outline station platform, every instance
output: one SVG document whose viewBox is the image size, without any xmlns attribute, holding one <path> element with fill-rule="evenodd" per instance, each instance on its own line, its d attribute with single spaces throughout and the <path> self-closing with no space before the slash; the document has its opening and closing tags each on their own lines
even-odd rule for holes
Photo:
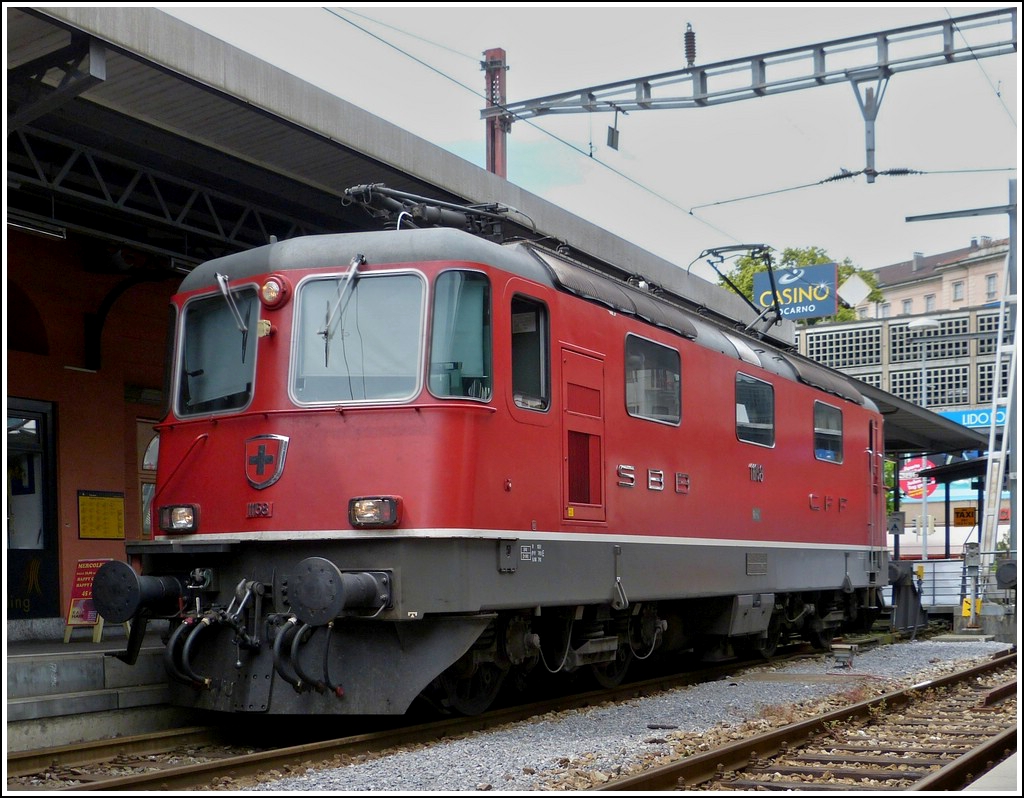
<svg viewBox="0 0 1024 798">
<path fill-rule="evenodd" d="M 62 746 L 159 731 L 182 726 L 198 725 L 193 712 L 169 706 L 165 666 L 163 660 L 164 644 L 159 634 L 147 634 L 135 665 L 129 666 L 114 655 L 127 649 L 125 634 L 111 634 L 108 639 L 94 642 L 85 630 L 68 640 L 41 640 L 9 641 L 5 642 L 6 707 L 6 744 L 8 753 Z"/>
<path fill-rule="evenodd" d="M 1017 796 L 1021 795 L 1021 767 L 1019 762 L 1018 753 L 1015 753 L 970 785 L 965 787 L 963 791 L 971 791 L 984 793 L 989 795 L 998 794 L 1011 794 Z"/>
</svg>

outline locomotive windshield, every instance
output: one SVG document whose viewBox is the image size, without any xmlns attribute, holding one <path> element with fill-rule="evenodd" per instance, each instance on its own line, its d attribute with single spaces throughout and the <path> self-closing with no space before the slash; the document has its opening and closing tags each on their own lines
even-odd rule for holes
<svg viewBox="0 0 1024 798">
<path fill-rule="evenodd" d="M 301 403 L 358 401 L 397 401 L 413 397 L 417 393 L 423 351 L 424 281 L 419 275 L 411 273 L 365 274 L 350 282 L 345 275 L 307 281 L 300 288 L 292 388 L 294 398 Z"/>
<path fill-rule="evenodd" d="M 448 271 L 438 277 L 434 289 L 430 359 L 430 390 L 434 395 L 444 397 L 466 397 L 488 400 L 491 394 L 491 345 L 489 284 L 484 274 L 462 271 Z"/>
<path fill-rule="evenodd" d="M 248 287 L 232 291 L 224 296 L 219 294 L 193 300 L 185 306 L 178 392 L 178 413 L 183 416 L 238 409 L 245 406 L 251 397 L 255 363 L 256 336 L 254 330 L 259 313 L 255 288 Z"/>
</svg>

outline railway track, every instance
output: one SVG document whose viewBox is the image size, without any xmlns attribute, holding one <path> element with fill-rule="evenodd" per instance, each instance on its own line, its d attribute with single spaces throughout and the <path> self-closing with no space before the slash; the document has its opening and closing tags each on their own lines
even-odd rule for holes
<svg viewBox="0 0 1024 798">
<path fill-rule="evenodd" d="M 443 719 L 417 725 L 401 725 L 359 735 L 295 745 L 274 745 L 270 740 L 261 748 L 238 744 L 222 730 L 198 727 L 8 755 L 7 791 L 111 791 L 199 789 L 272 771 L 285 775 L 293 770 L 313 766 L 336 766 L 372 756 L 384 750 L 427 743 L 463 734 L 468 734 L 554 712 L 583 708 L 611 701 L 623 701 L 698 682 L 717 679 L 737 669 L 736 661 L 718 666 L 637 681 L 616 688 L 576 694 L 492 711 L 480 716 Z M 791 655 L 778 657 L 779 662 L 806 657 L 808 649 L 800 645 Z"/>
<path fill-rule="evenodd" d="M 220 731 L 205 729 L 184 730 L 167 736 L 153 735 L 109 741 L 107 745 L 78 746 L 8 756 L 8 792 L 27 790 L 74 791 L 122 791 L 212 789 L 234 789 L 268 776 L 281 778 L 313 768 L 328 768 L 364 761 L 383 752 L 424 745 L 570 709 L 578 709 L 616 701 L 628 701 L 678 687 L 735 675 L 740 664 L 734 661 L 716 667 L 635 682 L 610 691 L 603 690 L 498 710 L 474 718 L 453 718 L 416 725 L 385 729 L 368 734 L 280 747 L 267 738 L 259 748 L 237 745 Z M 675 789 L 674 777 L 670 787 L 631 787 L 621 780 L 608 789 Z M 777 657 L 772 664 L 809 657 L 806 650 L 797 650 L 789 658 Z M 753 751 L 769 751 L 761 742 Z"/>
<path fill-rule="evenodd" d="M 1016 654 L 1009 654 L 961 671 L 732 743 L 717 749 L 595 787 L 594 791 L 755 790 L 897 790 L 901 791 L 960 790 L 1017 749 Z"/>
</svg>

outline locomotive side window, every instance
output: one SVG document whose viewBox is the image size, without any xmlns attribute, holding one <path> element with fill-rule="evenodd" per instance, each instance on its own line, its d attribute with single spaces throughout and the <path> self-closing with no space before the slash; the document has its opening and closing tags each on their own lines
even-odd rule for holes
<svg viewBox="0 0 1024 798">
<path fill-rule="evenodd" d="M 814 439 L 815 455 L 817 459 L 840 463 L 843 461 L 843 419 L 841 410 L 820 402 L 815 402 L 814 409 Z"/>
<path fill-rule="evenodd" d="M 774 390 L 771 384 L 738 372 L 736 382 L 736 421 L 737 437 L 742 441 L 767 446 L 773 446 L 775 430 L 774 417 Z"/>
<path fill-rule="evenodd" d="M 259 315 L 257 295 L 253 287 L 232 290 L 226 297 L 219 294 L 190 301 L 185 307 L 178 392 L 178 413 L 183 416 L 244 408 L 251 398 L 256 354 L 256 325 Z"/>
<path fill-rule="evenodd" d="M 512 384 L 514 401 L 520 407 L 533 410 L 547 410 L 550 401 L 549 384 L 547 309 L 543 304 L 517 295 L 511 302 Z"/>
<path fill-rule="evenodd" d="M 678 424 L 681 417 L 680 408 L 681 374 L 679 353 L 674 349 L 628 334 L 625 344 L 625 381 L 627 412 L 633 416 L 663 422 Z"/>
<path fill-rule="evenodd" d="M 411 273 L 361 274 L 353 283 L 344 274 L 326 279 L 312 279 L 300 285 L 295 357 L 293 368 L 292 395 L 299 403 L 385 401 L 410 400 L 418 391 L 423 349 L 424 281 L 420 275 Z"/>
<path fill-rule="evenodd" d="M 443 397 L 467 397 L 489 400 L 491 395 L 491 341 L 490 286 L 485 274 L 459 271 L 449 271 L 440 275 L 435 283 L 431 343 L 429 388 L 432 394 Z"/>
</svg>

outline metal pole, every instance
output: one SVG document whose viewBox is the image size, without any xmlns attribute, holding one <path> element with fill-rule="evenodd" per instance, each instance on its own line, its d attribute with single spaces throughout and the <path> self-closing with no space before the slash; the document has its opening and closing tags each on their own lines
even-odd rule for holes
<svg viewBox="0 0 1024 798">
<path fill-rule="evenodd" d="M 928 561 L 928 534 L 927 511 L 928 481 L 927 477 L 922 477 L 921 488 L 922 492 L 921 503 L 922 556 L 922 560 Z M 922 335 L 918 340 L 921 357 L 921 383 L 922 399 L 921 404 L 922 408 L 927 409 L 928 402 L 927 393 L 926 364 L 926 352 L 924 339 Z M 922 452 L 921 463 L 921 470 L 924 470 L 926 454 Z"/>
<path fill-rule="evenodd" d="M 1016 381 L 1011 378 L 1011 383 L 1008 387 L 1007 419 L 1004 428 L 1004 434 L 1012 444 L 1007 447 L 1006 471 L 1010 496 L 1009 511 L 1009 552 L 1019 562 L 1017 532 L 1018 517 L 1017 498 L 1017 401 L 1019 397 Z M 1009 185 L 1009 246 L 1007 267 L 1008 271 L 1009 293 L 1013 298 L 1011 322 L 1015 330 L 1020 323 L 1017 298 L 1018 285 L 1017 274 L 1018 263 L 1017 254 L 1018 239 L 1016 198 L 1017 194 L 1017 180 L 1013 179 Z M 1001 485 L 999 495 L 1001 504 Z"/>
</svg>

